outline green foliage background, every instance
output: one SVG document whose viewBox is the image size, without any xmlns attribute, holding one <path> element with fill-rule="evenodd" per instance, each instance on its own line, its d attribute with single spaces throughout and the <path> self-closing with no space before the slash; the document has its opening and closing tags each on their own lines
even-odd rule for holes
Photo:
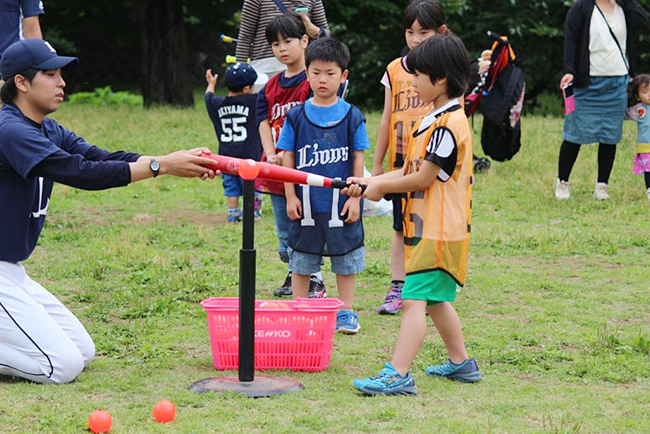
<svg viewBox="0 0 650 434">
<path fill-rule="evenodd" d="M 548 105 L 548 98 L 537 99 L 541 93 L 556 94 L 553 105 L 561 104 L 556 87 L 562 72 L 562 57 L 565 16 L 573 0 L 443 0 L 449 28 L 463 39 L 472 58 L 491 45 L 486 30 L 509 36 L 514 45 L 527 81 L 527 110 Z M 141 81 L 140 46 L 136 19 L 130 0 L 116 0 L 109 2 L 88 2 L 81 0 L 48 0 L 42 22 L 44 34 L 60 51 L 80 56 L 81 64 L 71 82 L 75 84 L 72 90 L 89 90 L 110 85 L 117 90 L 138 89 Z M 409 0 L 324 0 L 327 16 L 334 35 L 348 44 L 352 52 L 350 101 L 365 108 L 381 109 L 383 95 L 379 82 L 386 65 L 399 54 L 405 44 L 402 25 L 403 11 Z M 192 56 L 191 68 L 194 85 L 202 86 L 205 68 L 223 70 L 225 54 L 234 54 L 234 46 L 221 44 L 219 34 L 236 35 L 238 31 L 239 11 L 244 0 L 182 0 Z M 650 54 L 644 53 L 642 46 L 649 41 L 648 32 L 644 30 L 638 37 L 639 71 L 650 71 Z M 647 9 L 650 0 L 639 0 Z"/>
</svg>

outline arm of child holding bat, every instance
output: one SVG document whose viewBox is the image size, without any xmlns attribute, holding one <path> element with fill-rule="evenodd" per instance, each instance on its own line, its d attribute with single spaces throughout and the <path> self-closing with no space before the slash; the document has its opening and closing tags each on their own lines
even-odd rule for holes
<svg viewBox="0 0 650 434">
<path fill-rule="evenodd" d="M 286 182 L 284 183 L 285 189 L 285 194 L 287 202 L 287 215 L 292 220 L 297 220 L 302 218 L 302 204 L 295 191 L 295 184 Z M 293 168 L 295 167 L 295 152 L 283 151 L 284 154 L 282 164 L 284 167 Z"/>
<path fill-rule="evenodd" d="M 348 195 L 355 197 L 362 196 L 364 191 L 361 186 L 366 186 L 379 180 L 388 180 L 398 178 L 404 175 L 404 167 L 398 169 L 375 176 L 369 177 L 351 177 L 347 178 L 346 183 L 348 187 L 342 189 L 341 192 Z M 351 190 L 348 189 L 353 186 L 360 189 L 355 188 Z"/>
<path fill-rule="evenodd" d="M 342 192 L 351 196 L 356 197 L 363 195 L 365 198 L 376 201 L 382 198 L 385 194 L 394 193 L 401 193 L 424 190 L 428 188 L 435 179 L 438 174 L 440 167 L 426 160 L 425 160 L 418 171 L 404 175 L 404 169 L 393 171 L 377 177 L 367 178 L 362 178 L 350 177 L 347 181 L 350 185 L 347 189 L 343 189 Z M 364 193 L 359 184 L 366 184 L 367 186 Z"/>
<path fill-rule="evenodd" d="M 350 196 L 345 203 L 342 209 L 341 216 L 348 215 L 344 223 L 353 223 L 360 219 L 360 197 L 356 197 Z M 363 151 L 353 151 L 353 173 L 354 177 L 361 178 L 364 172 L 364 164 Z"/>
</svg>

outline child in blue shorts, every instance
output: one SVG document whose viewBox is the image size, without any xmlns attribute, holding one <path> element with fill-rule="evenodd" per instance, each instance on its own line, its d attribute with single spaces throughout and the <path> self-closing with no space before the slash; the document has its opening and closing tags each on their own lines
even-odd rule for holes
<svg viewBox="0 0 650 434">
<path fill-rule="evenodd" d="M 226 72 L 226 83 L 229 93 L 227 97 L 219 97 L 214 95 L 218 75 L 212 75 L 210 68 L 206 72 L 206 80 L 208 84 L 205 95 L 206 109 L 215 129 L 216 134 L 219 141 L 219 155 L 260 161 L 262 149 L 255 116 L 256 114 L 257 95 L 253 93 L 253 85 L 257 78 L 257 73 L 250 65 L 238 62 L 229 67 Z M 238 176 L 223 173 L 222 177 L 223 181 L 223 190 L 228 202 L 228 213 L 227 222 L 236 223 L 241 220 L 242 214 L 239 208 L 239 197 L 243 195 L 243 180 Z M 256 194 L 254 215 L 256 220 L 260 219 L 261 195 Z"/>
<path fill-rule="evenodd" d="M 365 125 L 365 118 L 359 109 L 339 98 L 337 94 L 339 87 L 347 78 L 350 55 L 348 49 L 343 43 L 331 38 L 322 38 L 310 44 L 305 55 L 308 79 L 314 95 L 303 104 L 289 110 L 276 147 L 284 151 L 283 165 L 323 176 L 346 178 L 350 176 L 362 176 L 364 170 L 363 151 L 370 148 Z M 359 332 L 358 314 L 353 309 L 355 275 L 365 269 L 364 238 L 359 197 L 353 198 L 341 194 L 341 190 L 286 183 L 285 188 L 287 203 L 287 214 L 291 220 L 289 230 L 289 267 L 292 273 L 293 297 L 307 297 L 311 274 L 319 270 L 323 255 L 331 257 L 332 271 L 336 274 L 339 297 L 345 305 L 337 314 L 336 331 L 351 334 Z"/>
<path fill-rule="evenodd" d="M 409 71 L 414 74 L 413 86 L 423 103 L 432 103 L 433 109 L 415 124 L 406 159 L 403 168 L 367 179 L 351 178 L 347 182 L 367 184 L 364 196 L 375 201 L 388 193 L 408 193 L 404 208 L 405 282 L 402 293 L 403 313 L 398 340 L 390 363 L 386 363 L 378 375 L 352 381 L 355 388 L 367 395 L 415 395 L 416 387 L 410 369 L 426 335 L 427 312 L 431 318 L 447 349 L 448 358 L 445 362 L 426 368 L 426 375 L 473 383 L 482 379 L 475 360 L 467 355 L 460 319 L 451 303 L 456 299 L 457 285 L 464 285 L 466 277 L 471 225 L 471 202 L 473 181 L 472 138 L 468 122 L 459 100 L 465 92 L 469 76 L 469 64 L 464 46 L 458 37 L 447 35 L 436 35 L 419 44 L 409 55 L 406 62 Z M 361 187 L 352 184 L 345 192 L 353 196 L 361 195 Z"/>
</svg>

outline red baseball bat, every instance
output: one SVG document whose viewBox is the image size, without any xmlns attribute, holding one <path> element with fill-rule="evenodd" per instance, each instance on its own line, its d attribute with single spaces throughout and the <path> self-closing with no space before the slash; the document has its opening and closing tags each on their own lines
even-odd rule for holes
<svg viewBox="0 0 650 434">
<path fill-rule="evenodd" d="M 348 186 L 345 179 L 337 178 L 331 178 L 264 162 L 255 162 L 259 168 L 259 172 L 256 177 L 282 182 L 287 182 L 297 184 L 306 184 L 312 186 L 328 187 L 342 189 Z M 249 166 L 251 160 L 245 160 L 237 158 L 211 154 L 201 154 L 201 157 L 212 159 L 215 163 L 207 168 L 220 171 L 231 174 L 242 175 L 240 167 L 244 161 Z M 365 189 L 365 185 L 361 186 Z"/>
</svg>

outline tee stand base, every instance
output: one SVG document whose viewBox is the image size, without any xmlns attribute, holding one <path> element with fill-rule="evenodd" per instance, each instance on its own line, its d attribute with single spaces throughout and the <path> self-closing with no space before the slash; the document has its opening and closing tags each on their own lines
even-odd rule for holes
<svg viewBox="0 0 650 434">
<path fill-rule="evenodd" d="M 195 382 L 188 388 L 197 393 L 211 392 L 220 393 L 235 393 L 254 398 L 263 397 L 269 397 L 303 390 L 304 386 L 300 382 L 290 379 L 267 376 L 256 376 L 253 381 L 247 382 L 239 381 L 238 377 L 234 376 L 228 377 L 214 377 L 202 379 Z"/>
</svg>

